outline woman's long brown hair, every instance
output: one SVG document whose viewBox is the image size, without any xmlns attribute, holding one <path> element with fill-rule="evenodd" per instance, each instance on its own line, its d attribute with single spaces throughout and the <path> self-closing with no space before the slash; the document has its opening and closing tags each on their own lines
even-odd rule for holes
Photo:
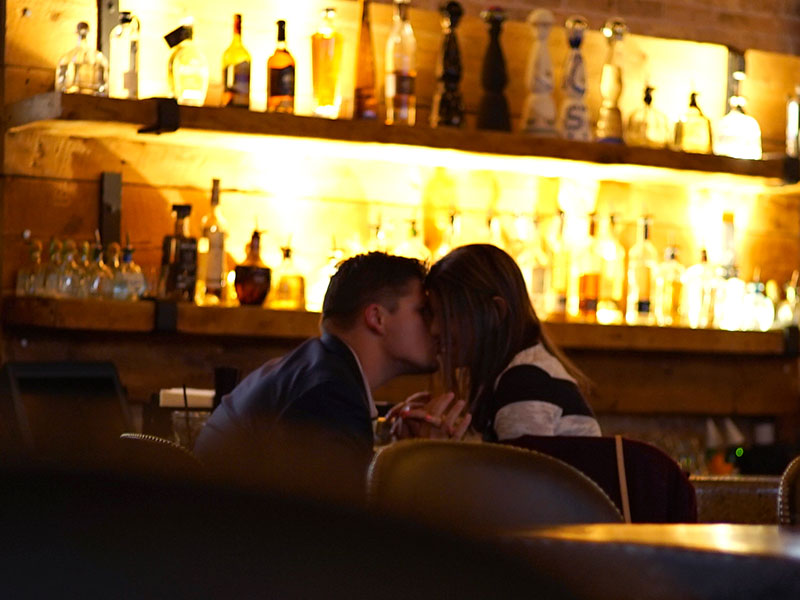
<svg viewBox="0 0 800 600">
<path fill-rule="evenodd" d="M 501 249 L 489 244 L 471 244 L 454 249 L 433 265 L 426 279 L 426 287 L 439 314 L 442 372 L 445 388 L 467 398 L 474 429 L 483 433 L 491 418 L 491 408 L 488 404 L 497 378 L 517 353 L 540 342 L 560 361 L 585 395 L 590 393 L 591 383 L 549 339 L 531 303 L 521 271 L 514 260 Z"/>
</svg>

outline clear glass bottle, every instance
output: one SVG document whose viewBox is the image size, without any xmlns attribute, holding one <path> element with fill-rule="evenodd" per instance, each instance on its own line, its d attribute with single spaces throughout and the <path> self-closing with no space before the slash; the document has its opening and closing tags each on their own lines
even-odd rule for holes
<svg viewBox="0 0 800 600">
<path fill-rule="evenodd" d="M 462 237 L 461 216 L 459 212 L 455 210 L 451 210 L 448 216 L 447 224 L 442 233 L 441 243 L 436 250 L 434 257 L 435 260 L 440 259 L 452 250 L 462 244 Z"/>
<path fill-rule="evenodd" d="M 89 26 L 85 21 L 77 24 L 77 45 L 59 59 L 55 73 L 55 90 L 60 92 L 75 93 L 103 96 L 108 95 L 108 63 L 104 55 L 95 48 L 95 44 L 89 42 Z"/>
<path fill-rule="evenodd" d="M 113 278 L 121 269 L 121 247 L 119 243 L 115 242 L 111 242 L 108 246 L 106 251 L 105 264 L 110 270 Z"/>
<path fill-rule="evenodd" d="M 722 228 L 720 256 L 720 262 L 717 272 L 717 278 L 715 289 L 714 325 L 720 329 L 731 330 L 740 330 L 745 324 L 744 298 L 746 291 L 746 284 L 738 275 L 738 269 L 736 261 L 734 214 L 730 212 L 724 212 L 722 216 Z"/>
<path fill-rule="evenodd" d="M 76 261 L 77 247 L 73 240 L 66 240 L 63 246 L 62 257 L 58 272 L 58 280 L 56 296 L 64 298 L 81 296 L 81 272 Z"/>
<path fill-rule="evenodd" d="M 214 305 L 223 300 L 226 279 L 227 275 L 226 262 L 225 239 L 227 235 L 227 224 L 220 211 L 220 179 L 212 179 L 211 205 L 210 212 L 201 218 L 202 235 L 198 242 L 198 263 L 196 293 L 196 303 L 203 305 Z"/>
<path fill-rule="evenodd" d="M 250 104 L 251 56 L 242 41 L 242 14 L 234 14 L 232 41 L 223 54 L 222 65 L 222 79 L 223 83 L 222 106 L 249 108 Z"/>
<path fill-rule="evenodd" d="M 99 235 L 98 235 L 92 251 L 92 255 L 85 279 L 85 295 L 91 298 L 109 298 L 112 292 L 112 288 L 113 276 L 111 270 L 105 263 L 103 256 L 103 248 L 99 240 Z"/>
<path fill-rule="evenodd" d="M 569 275 L 570 251 L 568 244 L 566 244 L 564 236 L 566 218 L 564 213 L 559 213 L 554 234 L 550 242 L 551 254 L 551 285 L 547 307 L 547 319 L 551 321 L 565 321 L 567 314 L 567 299 Z"/>
<path fill-rule="evenodd" d="M 267 80 L 268 84 L 267 97 L 267 112 L 278 112 L 293 113 L 295 96 L 295 61 L 287 47 L 286 38 L 286 22 L 278 19 L 277 24 L 278 31 L 276 48 L 272 56 L 268 59 L 267 68 Z"/>
<path fill-rule="evenodd" d="M 292 250 L 290 246 L 281 247 L 283 254 L 283 259 L 279 267 L 276 271 L 275 284 L 272 289 L 268 301 L 268 308 L 279 310 L 305 310 L 305 278 L 300 274 L 295 265 L 292 256 Z"/>
<path fill-rule="evenodd" d="M 627 31 L 627 25 L 619 18 L 608 20 L 601 30 L 607 41 L 607 50 L 605 62 L 602 67 L 600 83 L 601 103 L 596 129 L 596 137 L 598 141 L 623 142 L 623 130 L 622 117 L 618 104 L 623 88 L 622 68 L 623 64 L 623 38 Z"/>
<path fill-rule="evenodd" d="M 315 108 L 314 112 L 317 116 L 334 119 L 338 118 L 341 104 L 341 80 L 340 73 L 342 50 L 344 40 L 342 34 L 336 30 L 335 21 L 336 13 L 334 8 L 325 8 L 322 13 L 320 26 L 312 36 L 311 42 L 312 48 L 312 71 L 313 91 Z"/>
<path fill-rule="evenodd" d="M 325 263 L 317 270 L 316 276 L 310 286 L 306 302 L 306 307 L 308 311 L 321 312 L 325 295 L 331 278 L 336 273 L 339 263 L 344 259 L 344 251 L 337 247 L 335 237 L 332 241 L 331 249 Z"/>
<path fill-rule="evenodd" d="M 652 93 L 654 88 L 647 86 L 644 95 L 643 104 L 630 116 L 625 134 L 625 140 L 628 145 L 662 148 L 668 145 L 669 139 L 669 127 L 667 117 L 660 111 L 652 106 Z"/>
<path fill-rule="evenodd" d="M 597 322 L 601 324 L 621 324 L 624 320 L 623 308 L 624 304 L 625 260 L 625 251 L 615 234 L 614 229 L 615 220 L 614 215 L 610 215 L 606 218 L 600 218 L 594 244 L 594 253 L 598 256 L 600 263 L 600 279 L 597 312 Z"/>
<path fill-rule="evenodd" d="M 540 232 L 538 219 L 534 219 L 531 234 L 523 249 L 517 257 L 517 262 L 521 270 L 536 314 L 541 318 L 546 317 L 547 294 L 550 288 L 551 270 L 550 259 L 543 243 L 543 237 Z"/>
<path fill-rule="evenodd" d="M 409 18 L 409 10 L 410 0 L 394 0 L 394 10 L 392 26 L 387 40 L 385 58 L 385 90 L 386 124 L 401 124 L 413 126 L 415 124 L 416 108 L 416 39 Z"/>
<path fill-rule="evenodd" d="M 687 268 L 684 275 L 685 307 L 686 319 L 690 328 L 705 328 L 713 325 L 714 303 L 716 292 L 715 286 L 716 282 L 716 268 L 708 262 L 707 252 L 704 247 L 701 251 L 701 257 L 699 262 Z"/>
<path fill-rule="evenodd" d="M 207 93 L 209 78 L 208 61 L 193 40 L 193 19 L 189 18 L 184 21 L 182 25 L 164 37 L 172 51 L 168 64 L 168 78 L 171 94 L 181 104 L 193 106 L 203 106 Z"/>
<path fill-rule="evenodd" d="M 697 102 L 697 93 L 693 91 L 690 95 L 689 105 L 687 111 L 675 125 L 675 136 L 674 143 L 675 149 L 686 152 L 710 154 L 712 150 L 712 132 L 710 120 L 704 115 Z"/>
<path fill-rule="evenodd" d="M 786 144 L 785 151 L 788 156 L 794 158 L 800 157 L 800 85 L 796 85 L 794 89 L 793 95 L 788 98 L 786 106 L 786 132 L 785 130 Z"/>
<path fill-rule="evenodd" d="M 735 158 L 760 160 L 762 156 L 761 137 L 761 132 L 759 124 L 752 116 L 745 114 L 744 109 L 745 99 L 735 95 L 730 98 L 730 111 L 720 119 L 714 130 L 713 149 L 715 155 L 728 156 Z"/>
<path fill-rule="evenodd" d="M 118 300 L 135 301 L 144 295 L 147 290 L 146 282 L 141 269 L 133 260 L 134 249 L 130 242 L 130 237 L 127 236 L 126 244 L 122 251 L 121 261 L 119 270 L 114 274 L 112 285 L 112 297 Z"/>
<path fill-rule="evenodd" d="M 20 267 L 17 273 L 15 291 L 15 296 L 25 296 L 36 295 L 37 283 L 37 278 L 41 281 L 43 273 L 43 267 L 41 262 L 42 246 L 40 240 L 33 240 L 29 243 L 28 252 L 28 261 Z"/>
<path fill-rule="evenodd" d="M 247 255 L 244 261 L 235 267 L 235 288 L 240 305 L 262 305 L 271 287 L 271 269 L 262 262 L 260 254 L 260 238 L 261 232 L 256 229 L 252 232 L 251 240 L 247 247 Z"/>
<path fill-rule="evenodd" d="M 571 285 L 572 289 L 568 301 L 568 310 L 569 316 L 583 322 L 596 323 L 602 267 L 599 255 L 596 253 L 595 220 L 593 215 L 585 218 L 584 233 L 581 237 L 580 245 L 573 249 L 574 260 L 571 261 Z"/>
<path fill-rule="evenodd" d="M 134 99 L 138 98 L 139 45 L 140 23 L 137 17 L 126 11 L 119 14 L 119 22 L 111 31 L 109 39 L 109 95 L 115 98 Z"/>
<path fill-rule="evenodd" d="M 766 286 L 760 279 L 760 270 L 757 266 L 754 271 L 753 281 L 746 285 L 746 291 L 744 299 L 745 311 L 746 315 L 744 320 L 743 329 L 755 331 L 767 331 L 772 328 L 775 318 L 775 305 L 771 299 L 766 295 Z"/>
<path fill-rule="evenodd" d="M 417 226 L 417 220 L 412 218 L 409 222 L 408 236 L 394 249 L 393 253 L 397 255 L 412 258 L 419 260 L 429 266 L 431 259 L 431 252 L 424 243 Z"/>
<path fill-rule="evenodd" d="M 649 239 L 650 222 L 648 217 L 644 217 L 639 222 L 636 243 L 630 248 L 628 256 L 627 281 L 628 290 L 626 308 L 626 322 L 630 325 L 652 325 L 655 321 L 653 301 L 653 294 L 655 290 L 655 277 L 658 261 L 658 255 L 655 247 Z"/>
<path fill-rule="evenodd" d="M 372 43 L 370 16 L 370 0 L 362 0 L 361 23 L 359 33 L 359 40 L 356 58 L 355 77 L 354 104 L 353 119 L 378 119 L 378 105 L 376 94 L 374 49 Z"/>
<path fill-rule="evenodd" d="M 59 270 L 62 254 L 61 255 L 62 245 L 61 241 L 54 237 L 51 237 L 48 244 L 48 261 L 44 269 L 44 284 L 41 295 L 48 297 L 56 297 L 58 294 Z"/>
<path fill-rule="evenodd" d="M 655 314 L 657 326 L 678 326 L 684 324 L 684 307 L 683 300 L 684 296 L 683 289 L 685 268 L 677 259 L 677 249 L 673 244 L 665 248 L 664 261 L 658 267 L 656 275 L 655 294 Z"/>
</svg>

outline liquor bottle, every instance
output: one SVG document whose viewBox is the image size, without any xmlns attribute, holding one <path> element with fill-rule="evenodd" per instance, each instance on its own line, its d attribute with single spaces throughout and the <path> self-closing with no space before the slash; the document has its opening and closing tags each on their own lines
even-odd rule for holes
<svg viewBox="0 0 800 600">
<path fill-rule="evenodd" d="M 786 129 L 785 133 L 786 141 L 786 147 L 785 151 L 787 156 L 796 159 L 800 156 L 800 85 L 796 85 L 794 89 L 793 95 L 788 98 L 786 106 Z"/>
<path fill-rule="evenodd" d="M 162 247 L 162 257 L 159 290 L 159 296 L 163 299 L 174 301 L 193 301 L 195 294 L 197 263 L 197 239 L 189 235 L 189 216 L 191 212 L 191 205 L 181 204 L 173 204 L 172 209 L 175 220 L 173 234 L 164 237 Z"/>
<path fill-rule="evenodd" d="M 268 307 L 277 310 L 305 310 L 305 279 L 296 268 L 292 256 L 292 249 L 288 245 L 281 248 L 283 255 L 283 260 L 276 271 L 275 282 L 268 299 Z"/>
<path fill-rule="evenodd" d="M 547 293 L 550 288 L 551 270 L 550 259 L 543 243 L 543 237 L 540 231 L 538 219 L 534 219 L 531 234 L 522 251 L 517 258 L 517 262 L 522 272 L 531 301 L 536 313 L 540 318 L 544 318 L 547 313 Z"/>
<path fill-rule="evenodd" d="M 684 275 L 685 287 L 685 312 L 689 327 L 694 328 L 704 328 L 709 327 L 713 324 L 716 276 L 715 267 L 708 262 L 707 250 L 702 248 L 700 262 L 687 268 Z"/>
<path fill-rule="evenodd" d="M 394 9 L 392 26 L 387 40 L 385 58 L 385 84 L 386 123 L 414 126 L 416 113 L 416 40 L 409 18 L 409 10 L 410 0 L 394 0 Z"/>
<path fill-rule="evenodd" d="M 51 237 L 48 244 L 48 261 L 44 268 L 44 284 L 41 295 L 48 297 L 56 297 L 58 293 L 58 285 L 59 267 L 61 263 L 61 255 L 62 245 L 61 241 L 54 237 Z"/>
<path fill-rule="evenodd" d="M 394 249 L 393 254 L 417 259 L 427 265 L 431 263 L 431 252 L 424 243 L 417 227 L 417 223 L 416 219 L 410 219 L 409 224 L 408 237 Z"/>
<path fill-rule="evenodd" d="M 621 324 L 624 320 L 623 308 L 624 304 L 625 258 L 625 250 L 614 234 L 615 216 L 610 214 L 607 218 L 599 220 L 595 239 L 593 252 L 600 260 L 600 277 L 597 312 L 597 322 L 601 324 Z"/>
<path fill-rule="evenodd" d="M 109 39 L 109 96 L 116 98 L 134 99 L 138 98 L 139 35 L 140 31 L 140 23 L 137 17 L 128 11 L 119 13 L 119 22 L 111 31 Z"/>
<path fill-rule="evenodd" d="M 623 139 L 623 132 L 622 117 L 618 104 L 623 88 L 622 70 L 623 62 L 622 50 L 623 46 L 622 41 L 627 29 L 625 23 L 619 19 L 612 19 L 605 22 L 602 32 L 608 43 L 606 58 L 601 71 L 600 91 L 602 99 L 596 129 L 596 136 L 598 141 L 621 143 Z"/>
<path fill-rule="evenodd" d="M 626 322 L 630 325 L 652 325 L 655 321 L 653 301 L 653 294 L 655 290 L 655 273 L 658 261 L 657 252 L 649 237 L 649 217 L 643 217 L 638 224 L 637 242 L 630 248 L 628 258 L 627 281 L 628 291 L 626 309 Z"/>
<path fill-rule="evenodd" d="M 134 262 L 133 257 L 134 249 L 130 242 L 130 236 L 126 235 L 126 244 L 122 251 L 122 255 L 119 268 L 113 276 L 112 285 L 112 298 L 119 300 L 136 301 L 146 293 L 146 282 L 140 267 Z"/>
<path fill-rule="evenodd" d="M 443 126 L 460 127 L 464 124 L 464 114 L 463 99 L 459 87 L 462 74 L 462 67 L 459 46 L 455 30 L 463 14 L 463 9 L 460 3 L 451 1 L 440 7 L 441 21 L 443 36 L 439 59 L 437 65 L 437 89 L 434 97 L 430 120 L 431 127 Z"/>
<path fill-rule="evenodd" d="M 43 268 L 41 263 L 42 243 L 38 240 L 32 240 L 28 245 L 28 261 L 20 267 L 17 273 L 15 291 L 15 296 L 23 296 L 36 295 L 37 283 L 37 278 L 41 280 L 43 273 Z"/>
<path fill-rule="evenodd" d="M 555 235 L 550 242 L 552 267 L 551 274 L 551 286 L 547 306 L 547 319 L 551 321 L 565 321 L 567 314 L 567 300 L 569 276 L 570 250 L 564 236 L 566 217 L 563 212 L 558 215 Z"/>
<path fill-rule="evenodd" d="M 448 216 L 447 224 L 442 234 L 442 239 L 440 244 L 436 250 L 434 258 L 436 260 L 443 257 L 453 249 L 462 244 L 461 217 L 460 213 L 455 210 L 451 210 Z"/>
<path fill-rule="evenodd" d="M 508 82 L 505 61 L 499 39 L 505 15 L 504 11 L 498 7 L 493 7 L 482 12 L 481 16 L 489 28 L 489 40 L 483 61 L 481 75 L 481 83 L 483 90 L 478 109 L 476 128 L 481 129 L 511 131 L 510 111 L 504 90 Z"/>
<path fill-rule="evenodd" d="M 676 122 L 674 144 L 676 149 L 687 152 L 710 154 L 712 149 L 712 134 L 710 121 L 703 113 L 697 102 L 697 93 L 693 91 L 690 95 L 689 106 L 686 113 Z"/>
<path fill-rule="evenodd" d="M 522 130 L 526 133 L 538 136 L 552 137 L 556 135 L 555 120 L 556 114 L 553 93 L 554 84 L 552 62 L 548 46 L 548 38 L 554 22 L 554 18 L 552 12 L 546 9 L 537 9 L 528 14 L 527 21 L 534 29 L 534 43 L 530 54 L 526 71 L 526 88 L 528 93 L 525 99 L 522 112 Z"/>
<path fill-rule="evenodd" d="M 667 117 L 660 111 L 652 106 L 652 93 L 654 89 L 650 86 L 646 86 L 642 105 L 630 116 L 625 134 L 625 140 L 628 145 L 662 148 L 669 143 L 669 127 Z"/>
<path fill-rule="evenodd" d="M 76 261 L 77 246 L 73 240 L 68 239 L 64 242 L 62 254 L 62 259 L 58 271 L 58 279 L 56 297 L 80 297 L 81 273 Z"/>
<path fill-rule="evenodd" d="M 585 102 L 586 84 L 584 63 L 580 48 L 588 23 L 585 18 L 576 15 L 568 18 L 565 23 L 565 27 L 570 48 L 565 64 L 564 75 L 561 86 L 563 97 L 559 112 L 557 127 L 560 135 L 566 139 L 580 141 L 591 141 L 591 133 L 588 109 Z"/>
<path fill-rule="evenodd" d="M 311 40 L 312 48 L 312 73 L 314 104 L 314 114 L 321 117 L 334 119 L 338 118 L 341 104 L 341 81 L 340 72 L 343 42 L 343 36 L 335 29 L 335 19 L 336 13 L 334 8 L 325 8 L 322 13 L 322 20 L 318 29 L 312 36 Z"/>
<path fill-rule="evenodd" d="M 684 303 L 684 297 L 683 288 L 685 268 L 677 259 L 677 248 L 671 244 L 665 250 L 664 261 L 658 266 L 656 274 L 655 297 L 655 311 L 656 323 L 660 326 L 674 326 L 683 325 Z"/>
<path fill-rule="evenodd" d="M 235 267 L 235 288 L 239 303 L 243 305 L 262 305 L 270 289 L 271 279 L 271 269 L 262 262 L 260 254 L 260 236 L 261 232 L 256 229 L 251 236 L 251 240 L 246 249 L 247 255 L 244 261 Z"/>
<path fill-rule="evenodd" d="M 202 236 L 198 241 L 198 273 L 196 291 L 196 302 L 201 305 L 211 305 L 219 303 L 223 298 L 226 280 L 226 265 L 225 238 L 227 234 L 227 226 L 219 208 L 220 196 L 220 179 L 212 179 L 211 210 L 201 219 Z"/>
<path fill-rule="evenodd" d="M 586 220 L 585 230 L 588 226 L 588 234 L 581 237 L 580 246 L 573 248 L 574 260 L 571 261 L 570 270 L 570 288 L 568 296 L 568 313 L 571 318 L 576 318 L 580 321 L 593 323 L 597 321 L 597 313 L 602 266 L 600 257 L 596 252 L 595 217 L 591 214 Z"/>
<path fill-rule="evenodd" d="M 369 12 L 370 8 L 370 0 L 362 0 L 362 12 L 356 61 L 355 76 L 354 105 L 353 119 L 378 119 L 378 105 L 375 88 L 375 64 Z"/>
<path fill-rule="evenodd" d="M 780 327 L 785 327 L 793 324 L 797 325 L 798 292 L 797 285 L 800 278 L 800 271 L 794 269 L 790 281 L 783 285 L 784 292 L 783 299 L 778 301 L 776 305 L 776 320 Z"/>
<path fill-rule="evenodd" d="M 171 94 L 179 104 L 194 106 L 203 106 L 207 93 L 209 78 L 208 62 L 193 40 L 193 18 L 186 18 L 183 24 L 165 36 L 165 40 L 172 51 L 168 64 L 168 79 Z"/>
<path fill-rule="evenodd" d="M 267 68 L 267 80 L 268 84 L 267 97 L 267 112 L 294 113 L 295 85 L 295 60 L 287 49 L 286 36 L 286 22 L 282 20 L 277 20 L 277 44 L 273 55 L 268 59 Z"/>
<path fill-rule="evenodd" d="M 88 38 L 89 28 L 88 24 L 84 22 L 79 22 L 76 29 L 78 38 L 77 45 L 59 59 L 55 73 L 55 91 L 70 93 L 78 93 L 101 96 L 106 96 L 108 92 L 108 62 L 102 53 L 94 48 L 94 43 L 90 46 Z"/>
<path fill-rule="evenodd" d="M 720 119 L 713 131 L 713 150 L 714 154 L 737 158 L 758 160 L 762 158 L 761 137 L 761 132 L 759 124 L 752 116 L 745 114 L 744 109 L 747 100 L 738 93 L 739 84 L 744 78 L 744 72 L 738 71 L 732 74 L 736 82 L 735 93 L 729 99 L 730 111 Z"/>
<path fill-rule="evenodd" d="M 85 284 L 85 295 L 90 298 L 106 298 L 111 294 L 112 276 L 111 270 L 106 266 L 103 256 L 103 247 L 100 240 L 99 231 L 95 230 L 95 242 L 92 248 L 90 263 L 86 271 Z"/>
<path fill-rule="evenodd" d="M 339 263 L 344 259 L 344 251 L 337 246 L 335 238 L 333 238 L 331 248 L 325 262 L 317 271 L 316 277 L 311 283 L 307 297 L 306 304 L 307 311 L 321 312 L 325 295 L 331 278 L 336 273 Z"/>
<path fill-rule="evenodd" d="M 738 269 L 736 261 L 734 215 L 730 212 L 724 212 L 722 220 L 722 245 L 720 255 L 720 264 L 717 270 L 717 280 L 715 286 L 714 325 L 720 329 L 731 330 L 739 330 L 745 325 L 744 305 L 744 298 L 746 291 L 746 284 L 738 275 Z"/>
<path fill-rule="evenodd" d="M 229 106 L 245 108 L 250 107 L 251 55 L 242 42 L 242 14 L 234 14 L 233 31 L 233 39 L 223 55 L 222 64 L 222 79 L 223 83 L 222 106 Z"/>
<path fill-rule="evenodd" d="M 744 322 L 742 328 L 747 330 L 758 331 L 767 331 L 772 327 L 775 320 L 775 306 L 772 300 L 766 294 L 766 287 L 764 283 L 760 281 L 760 270 L 757 266 L 754 270 L 753 281 L 746 285 L 746 292 L 744 297 L 745 313 Z"/>
</svg>

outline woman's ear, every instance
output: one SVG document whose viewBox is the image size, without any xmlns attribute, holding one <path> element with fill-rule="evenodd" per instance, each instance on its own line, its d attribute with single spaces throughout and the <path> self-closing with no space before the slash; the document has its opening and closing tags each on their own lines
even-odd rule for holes
<svg viewBox="0 0 800 600">
<path fill-rule="evenodd" d="M 499 314 L 500 320 L 504 320 L 508 313 L 508 305 L 504 298 L 494 295 L 492 299 Z"/>
</svg>

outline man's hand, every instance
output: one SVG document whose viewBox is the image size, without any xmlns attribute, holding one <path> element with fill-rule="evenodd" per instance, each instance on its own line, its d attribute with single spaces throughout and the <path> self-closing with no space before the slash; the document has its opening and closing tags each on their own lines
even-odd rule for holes
<svg viewBox="0 0 800 600">
<path fill-rule="evenodd" d="M 391 423 L 391 435 L 397 439 L 416 438 L 441 439 L 452 439 L 459 440 L 463 438 L 471 421 L 471 415 L 463 412 L 467 403 L 463 400 L 455 400 L 454 394 L 449 392 L 433 398 L 429 392 L 419 392 L 409 397 L 405 401 L 394 406 L 387 414 L 387 418 Z"/>
</svg>

